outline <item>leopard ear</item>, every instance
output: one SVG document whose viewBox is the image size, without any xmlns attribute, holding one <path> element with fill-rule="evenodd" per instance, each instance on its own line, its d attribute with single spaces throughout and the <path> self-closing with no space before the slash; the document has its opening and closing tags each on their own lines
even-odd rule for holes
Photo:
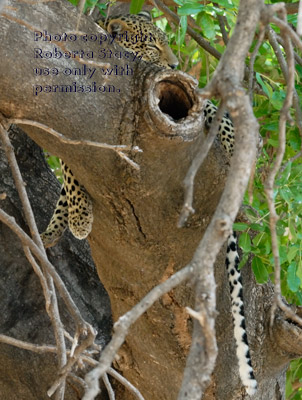
<svg viewBox="0 0 302 400">
<path fill-rule="evenodd" d="M 106 30 L 110 33 L 113 34 L 120 34 L 126 31 L 127 30 L 127 26 L 125 22 L 118 18 L 114 19 L 112 19 L 107 26 Z"/>
<path fill-rule="evenodd" d="M 143 18 L 147 20 L 145 21 L 150 21 L 150 22 L 152 21 L 152 17 L 150 13 L 151 12 L 149 12 L 145 10 L 142 11 L 137 14 L 142 17 L 145 17 Z"/>
</svg>

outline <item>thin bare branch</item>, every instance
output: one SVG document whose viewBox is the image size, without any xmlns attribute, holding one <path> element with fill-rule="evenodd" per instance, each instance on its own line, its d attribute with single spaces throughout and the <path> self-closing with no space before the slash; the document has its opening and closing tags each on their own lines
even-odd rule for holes
<svg viewBox="0 0 302 400">
<path fill-rule="evenodd" d="M 22 349 L 31 351 L 36 353 L 43 354 L 47 352 L 56 353 L 57 353 L 57 349 L 55 346 L 43 345 L 38 345 L 19 340 L 2 334 L 0 334 L 0 342 L 3 343 L 11 345 Z"/>
<path fill-rule="evenodd" d="M 284 40 L 278 37 L 274 31 L 270 28 L 268 28 L 268 35 L 270 43 L 275 53 L 281 68 L 283 74 L 286 79 L 288 79 L 288 69 L 286 61 L 280 48 L 278 42 L 284 47 Z M 298 94 L 295 88 L 294 90 L 293 97 L 293 104 L 295 111 L 296 121 L 299 131 L 301 139 L 301 151 L 291 158 L 288 162 L 291 162 L 295 160 L 300 157 L 300 153 L 302 153 L 302 111 Z M 287 164 L 280 168 L 280 172 L 286 168 Z"/>
<path fill-rule="evenodd" d="M 254 64 L 260 47 L 263 41 L 265 34 L 265 27 L 261 24 L 258 40 L 256 45 L 250 58 L 249 69 L 248 91 L 251 103 L 252 105 L 253 98 L 253 94 L 254 74 Z"/>
<path fill-rule="evenodd" d="M 302 66 L 302 58 L 295 52 L 294 51 L 294 55 L 296 63 Z M 283 39 L 280 36 L 276 34 L 276 36 L 278 43 L 282 45 L 283 47 L 284 45 Z"/>
<path fill-rule="evenodd" d="M 109 368 L 107 372 L 123 385 L 139 400 L 144 400 L 144 398 L 136 387 L 135 387 L 126 379 L 120 374 L 112 368 Z"/>
<path fill-rule="evenodd" d="M 8 20 L 13 21 L 20 25 L 20 26 L 24 26 L 27 29 L 32 32 L 39 31 L 37 32 L 42 32 L 43 37 L 45 37 L 45 33 L 43 32 L 43 28 L 37 27 L 35 27 L 25 21 L 22 20 L 4 12 L 3 11 L 0 15 Z M 83 64 L 93 66 L 97 68 L 110 68 L 110 64 L 101 62 L 97 62 L 90 60 L 86 60 L 82 58 L 75 54 L 74 59 L 75 60 L 81 64 Z M 62 42 L 56 42 L 56 46 L 57 46 L 64 52 L 69 52 L 69 51 L 64 45 Z M 104 81 L 106 81 L 108 77 L 104 76 Z M 36 2 L 32 4 L 37 4 L 40 2 Z"/>
<path fill-rule="evenodd" d="M 80 359 L 85 350 L 93 344 L 95 338 L 95 334 L 91 333 L 87 335 L 87 337 L 76 347 L 75 352 L 73 348 L 72 348 L 70 356 L 66 364 L 61 368 L 59 378 L 55 381 L 51 387 L 47 392 L 48 396 L 52 397 L 52 395 L 57 389 L 66 379 L 69 373 L 71 372 L 72 368 Z"/>
<path fill-rule="evenodd" d="M 217 14 L 217 18 L 219 25 L 223 40 L 226 46 L 229 40 L 228 35 L 228 31 L 227 33 L 225 26 L 226 28 L 227 22 L 226 17 L 219 14 Z M 220 8 L 219 4 L 215 3 L 213 3 L 214 6 L 218 8 Z"/>
<path fill-rule="evenodd" d="M 187 28 L 187 33 L 203 48 L 209 53 L 217 59 L 221 59 L 221 53 L 218 52 L 215 48 L 211 46 L 209 42 L 203 38 L 200 34 L 196 33 L 189 25 Z M 177 14 L 170 10 L 162 1 L 158 0 L 152 0 L 153 4 L 160 10 L 164 12 L 164 14 L 168 15 L 171 20 L 178 26 L 180 22 L 180 19 Z"/>
<path fill-rule="evenodd" d="M 107 374 L 105 373 L 102 378 L 108 393 L 109 399 L 110 400 L 115 400 L 115 395 Z"/>
<path fill-rule="evenodd" d="M 184 203 L 180 215 L 178 223 L 178 227 L 183 227 L 187 219 L 190 215 L 194 213 L 193 204 L 194 182 L 195 176 L 201 165 L 205 159 L 211 147 L 218 132 L 219 125 L 224 114 L 225 110 L 223 103 L 221 104 L 213 121 L 209 132 L 206 136 L 202 145 L 201 145 L 199 150 L 192 162 L 192 163 L 187 173 L 184 181 L 185 195 Z"/>
<path fill-rule="evenodd" d="M 111 340 L 103 351 L 99 361 L 98 366 L 87 374 L 85 379 L 88 385 L 88 388 L 82 400 L 93 400 L 99 391 L 99 379 L 109 368 L 117 352 L 123 343 L 130 328 L 144 312 L 150 308 L 160 297 L 194 275 L 194 265 L 189 264 L 184 268 L 173 275 L 169 279 L 153 288 L 146 296 L 129 311 L 119 318 L 119 319 L 114 325 L 114 333 Z"/>
<path fill-rule="evenodd" d="M 82 327 L 83 333 L 87 333 L 95 335 L 94 329 L 83 319 L 78 309 L 67 290 L 65 285 L 56 271 L 56 270 L 37 246 L 27 234 L 19 227 L 14 218 L 10 216 L 2 210 L 0 208 L 0 220 L 12 229 L 16 234 L 24 245 L 29 247 L 31 251 L 37 258 L 41 263 L 41 264 L 47 268 L 47 270 L 53 279 L 58 290 L 70 313 L 78 326 Z"/>
<path fill-rule="evenodd" d="M 22 178 L 17 162 L 14 152 L 14 150 L 10 142 L 7 130 L 0 123 L 0 136 L 6 155 L 15 183 L 18 192 L 23 208 L 26 220 L 30 230 L 32 238 L 39 248 L 45 253 L 45 251 L 37 228 L 33 212 L 25 189 L 25 185 Z"/>
<path fill-rule="evenodd" d="M 27 246 L 24 246 L 25 254 L 40 278 L 41 284 L 45 295 L 46 305 L 46 309 L 51 320 L 58 350 L 58 363 L 60 369 L 66 364 L 67 357 L 66 354 L 66 349 L 63 330 L 59 312 L 56 294 L 52 279 L 48 273 L 47 268 L 45 272 L 45 279 L 41 279 L 41 271 L 31 255 Z M 33 244 L 35 244 L 43 256 L 44 259 L 47 259 L 45 251 L 41 239 L 39 235 L 34 216 L 25 188 L 25 186 L 15 156 L 14 151 L 9 139 L 8 133 L 0 123 L 0 135 L 3 145 L 14 179 L 15 183 L 23 208 L 26 220 L 29 226 L 33 240 Z M 63 400 L 65 391 L 65 381 L 63 381 L 57 389 L 56 394 L 56 400 Z"/>
<path fill-rule="evenodd" d="M 35 121 L 23 119 L 11 119 L 6 122 L 11 124 L 22 125 L 28 125 L 33 126 L 46 131 L 60 140 L 60 142 L 71 145 L 78 145 L 85 146 L 83 145 L 94 147 L 113 150 L 122 158 L 130 164 L 134 168 L 138 170 L 140 169 L 139 165 L 132 160 L 123 153 L 123 151 L 141 152 L 142 150 L 137 147 L 138 146 L 133 147 L 129 145 L 111 145 L 106 143 L 102 143 L 86 140 L 78 140 L 70 139 L 65 136 L 57 131 L 51 128 L 44 124 Z"/>
<path fill-rule="evenodd" d="M 302 34 L 302 1 L 300 0 L 299 2 L 299 6 L 297 20 L 297 33 L 300 37 Z"/>
<path fill-rule="evenodd" d="M 271 23 L 272 22 L 278 26 L 279 28 L 283 30 L 289 35 L 293 42 L 295 46 L 302 50 L 302 42 L 298 35 L 296 33 L 287 23 L 276 17 L 272 17 L 271 19 Z"/>
<path fill-rule="evenodd" d="M 286 313 L 286 315 L 302 326 L 302 319 L 300 318 L 287 307 L 282 300 L 281 293 L 281 282 L 280 278 L 281 270 L 279 254 L 278 243 L 276 228 L 276 224 L 279 218 L 276 212 L 274 201 L 274 185 L 276 176 L 281 166 L 285 151 L 286 131 L 286 122 L 289 118 L 289 111 L 292 104 L 294 89 L 294 77 L 295 71 L 294 58 L 292 44 L 290 39 L 293 39 L 293 35 L 289 34 L 290 29 L 284 21 L 286 21 L 286 14 L 282 11 L 283 21 L 278 19 L 282 37 L 284 42 L 284 48 L 287 58 L 287 66 L 285 65 L 285 61 L 281 57 L 277 55 L 278 59 L 287 82 L 287 88 L 286 97 L 280 113 L 279 126 L 279 144 L 274 163 L 265 183 L 265 191 L 270 212 L 269 221 L 270 219 L 270 227 L 272 242 L 272 248 L 274 260 L 274 278 L 275 300 L 272 307 L 271 324 L 272 326 L 277 305 Z M 270 29 L 269 31 L 269 37 L 275 39 Z M 276 19 L 274 16 L 274 23 Z"/>
<path fill-rule="evenodd" d="M 47 314 L 49 314 L 49 310 L 51 303 L 51 296 L 49 290 L 47 281 L 39 266 L 32 255 L 28 247 L 24 245 L 24 252 L 28 260 L 32 266 L 34 270 L 40 281 L 42 287 L 45 300 L 45 306 Z"/>
</svg>

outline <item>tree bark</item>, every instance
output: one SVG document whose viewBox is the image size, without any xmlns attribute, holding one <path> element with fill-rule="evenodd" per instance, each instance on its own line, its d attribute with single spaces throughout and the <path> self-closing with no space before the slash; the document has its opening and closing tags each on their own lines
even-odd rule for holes
<svg viewBox="0 0 302 400">
<path fill-rule="evenodd" d="M 55 344 L 50 322 L 45 310 L 45 302 L 40 284 L 25 256 L 21 243 L 10 229 L 3 224 L 0 224 L 1 303 L 2 315 L 0 325 L 1 334 L 36 344 Z M 98 342 L 104 346 L 109 340 L 112 323 L 109 298 L 98 278 L 91 256 L 88 243 L 78 241 L 68 232 L 57 246 L 48 250 L 49 259 L 56 267 L 82 314 L 98 331 Z M 1 343 L 0 399 L 24 400 L 49 399 L 46 393 L 57 375 L 55 357 L 48 354 L 36 354 Z M 46 227 L 60 191 L 60 185 L 47 165 L 42 151 L 33 141 L 15 126 L 10 132 L 10 136 L 27 191 L 40 231 Z M 1 203 L 1 208 L 14 217 L 19 225 L 27 231 L 22 208 L 4 152 L 0 149 L 0 193 L 5 193 L 6 197 Z M 65 399 L 80 399 L 81 387 L 69 380 Z M 64 311 L 62 317 L 67 331 L 73 332 L 75 325 Z M 103 390 L 103 395 L 100 399 L 107 399 Z"/>
<path fill-rule="evenodd" d="M 34 4 L 18 3 L 15 9 L 5 10 L 0 21 L 1 53 L 0 111 L 6 118 L 35 120 L 54 129 L 70 139 L 87 140 L 115 145 L 126 145 L 133 149 L 126 154 L 140 167 L 139 171 L 113 150 L 84 145 L 69 144 L 47 131 L 22 124 L 27 133 L 41 146 L 64 160 L 93 199 L 94 223 L 89 242 L 98 274 L 110 297 L 114 321 L 124 314 L 155 286 L 190 262 L 216 208 L 223 189 L 228 169 L 228 161 L 216 141 L 195 180 L 194 195 L 195 213 L 181 230 L 176 227 L 183 201 L 183 182 L 187 171 L 204 137 L 201 132 L 202 120 L 202 102 L 192 78 L 178 71 L 162 71 L 143 62 L 130 62 L 126 59 L 105 59 L 100 61 L 133 70 L 133 75 L 112 75 L 105 78 L 98 67 L 93 79 L 103 85 L 111 84 L 121 91 L 112 93 L 41 93 L 36 96 L 33 91 L 34 85 L 91 84 L 91 79 L 84 75 L 69 78 L 61 74 L 55 77 L 33 75 L 33 68 L 80 68 L 86 65 L 72 59 L 54 58 L 37 59 L 33 57 L 35 46 L 45 51 L 54 51 L 55 45 L 46 41 L 34 42 L 33 31 L 46 31 L 52 34 L 76 30 L 77 11 L 68 4 L 56 2 Z M 191 320 L 184 307 L 194 305 L 192 285 L 185 284 L 178 287 L 158 301 L 132 328 L 114 365 L 139 389 L 148 400 L 176 400 L 181 383 L 186 358 L 191 342 Z M 301 355 L 302 351 L 299 341 L 301 333 L 298 327 L 288 324 L 279 314 L 271 331 L 269 327 L 269 315 L 273 293 L 270 285 L 256 286 L 250 269 L 246 268 L 243 274 L 245 297 L 246 318 L 256 375 L 260 387 L 255 399 L 280 399 L 284 392 L 284 372 L 290 359 Z M 216 261 L 217 303 L 218 315 L 216 325 L 219 353 L 211 384 L 204 399 L 227 399 L 246 398 L 239 380 L 234 344 L 227 279 L 224 266 L 225 249 Z M 30 172 L 31 181 L 27 183 L 27 189 L 36 188 L 31 200 L 38 204 L 44 190 Z M 63 45 L 69 50 L 84 49 L 98 53 L 99 43 L 68 43 Z M 91 279 L 88 286 L 82 281 L 78 284 L 89 297 L 86 301 L 98 309 L 92 312 L 95 318 L 99 317 L 98 300 L 91 299 Z M 81 17 L 80 31 L 96 33 L 96 26 L 87 17 Z M 293 349 L 285 339 L 289 332 L 295 339 Z M 132 399 L 131 394 L 119 392 L 118 399 Z M 105 42 L 102 47 L 115 51 L 119 48 Z M 7 229 L 1 237 L 5 244 Z M 49 214 L 50 207 L 45 205 L 43 209 Z M 43 215 L 37 213 L 38 223 Z M 17 211 L 11 208 L 11 214 L 15 215 Z M 137 145 L 143 152 L 135 151 Z M 50 252 L 62 252 L 56 248 Z M 280 338 L 276 348 L 276 337 Z"/>
</svg>

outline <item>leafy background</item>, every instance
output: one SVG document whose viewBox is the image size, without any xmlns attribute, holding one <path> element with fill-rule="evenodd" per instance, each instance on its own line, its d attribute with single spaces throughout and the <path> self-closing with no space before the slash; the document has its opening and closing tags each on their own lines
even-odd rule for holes
<svg viewBox="0 0 302 400">
<path fill-rule="evenodd" d="M 274 281 L 274 266 L 269 225 L 269 210 L 264 191 L 264 182 L 279 145 L 279 113 L 283 103 L 286 89 L 285 80 L 273 50 L 268 42 L 264 41 L 259 50 L 255 63 L 255 78 L 266 96 L 254 94 L 253 99 L 254 112 L 261 127 L 260 132 L 264 141 L 264 147 L 257 163 L 253 187 L 245 196 L 243 204 L 247 223 L 239 222 L 234 224 L 234 230 L 240 232 L 239 244 L 242 250 L 241 268 L 253 254 L 252 266 L 257 282 L 263 284 L 270 280 Z M 287 125 L 287 138 L 285 155 L 283 165 L 275 183 L 274 197 L 275 205 L 279 218 L 277 229 L 281 269 L 282 293 L 288 302 L 302 305 L 302 228 L 301 224 L 302 208 L 302 172 L 301 157 L 293 159 L 301 150 L 301 139 L 297 125 Z M 199 86 L 204 87 L 210 79 L 219 61 L 204 50 L 187 34 L 188 18 L 195 22 L 196 30 L 214 47 L 222 54 L 226 48 L 218 22 L 218 16 L 223 16 L 228 36 L 231 35 L 236 22 L 239 0 L 218 0 L 201 4 L 198 0 L 174 0 L 180 20 L 179 26 L 171 27 L 161 11 L 156 9 L 152 12 L 155 23 L 168 35 L 171 47 L 180 60 L 179 69 L 195 76 L 199 81 Z M 302 400 L 302 361 L 299 359 L 292 362 L 287 375 L 286 396 L 288 400 Z M 97 0 L 86 0 L 83 12 L 88 13 L 97 8 L 101 14 L 106 15 L 106 11 L 114 2 L 101 3 Z M 300 100 L 302 100 L 302 65 L 296 63 L 296 87 Z M 61 182 L 60 164 L 58 159 L 46 153 L 49 163 Z M 131 0 L 130 13 L 137 13 L 141 10 L 144 0 Z M 297 23 L 297 14 L 288 15 L 288 21 L 295 27 Z M 257 34 L 249 53 L 251 54 L 256 44 Z M 73 5 L 78 5 L 78 0 L 69 0 Z M 276 26 L 272 26 L 276 33 L 280 33 Z M 295 122 L 295 115 L 292 109 L 291 114 Z M 267 5 L 278 1 L 266 1 Z"/>
</svg>

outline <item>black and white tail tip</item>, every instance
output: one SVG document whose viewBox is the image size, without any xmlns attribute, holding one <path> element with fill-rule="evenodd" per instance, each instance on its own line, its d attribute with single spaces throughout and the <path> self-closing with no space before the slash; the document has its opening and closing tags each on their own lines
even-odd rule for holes
<svg viewBox="0 0 302 400">
<path fill-rule="evenodd" d="M 236 345 L 236 351 L 239 367 L 239 374 L 242 382 L 245 387 L 247 393 L 251 396 L 255 394 L 257 390 L 257 382 L 255 379 L 252 366 L 245 324 L 243 296 L 242 283 L 240 270 L 238 269 L 239 259 L 237 248 L 237 239 L 234 232 L 228 237 L 226 261 L 226 266 L 228 274 L 232 304 L 231 308 L 234 324 L 234 333 Z"/>
</svg>

